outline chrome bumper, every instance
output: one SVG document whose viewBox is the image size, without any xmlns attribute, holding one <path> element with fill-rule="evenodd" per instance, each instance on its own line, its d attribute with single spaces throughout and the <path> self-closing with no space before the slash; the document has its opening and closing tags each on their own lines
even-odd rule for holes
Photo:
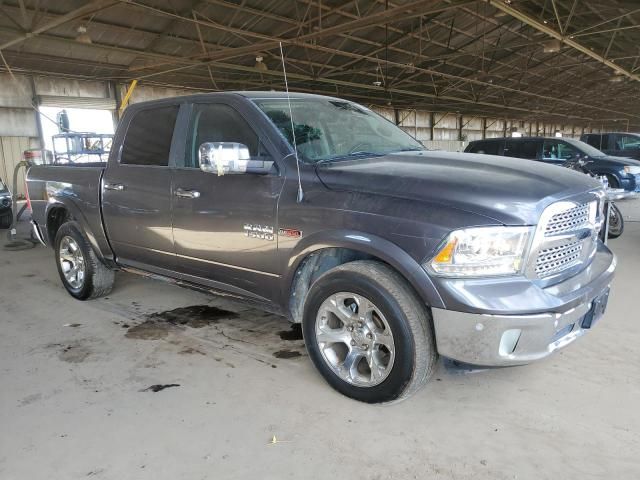
<svg viewBox="0 0 640 480">
<path fill-rule="evenodd" d="M 507 316 L 501 315 L 475 314 L 436 309 L 432 310 L 438 351 L 441 355 L 470 364 L 488 366 L 501 366 L 525 364 L 543 358 L 573 342 L 587 331 L 581 327 L 582 320 L 590 309 L 591 303 L 576 307 L 564 313 Z"/>
</svg>

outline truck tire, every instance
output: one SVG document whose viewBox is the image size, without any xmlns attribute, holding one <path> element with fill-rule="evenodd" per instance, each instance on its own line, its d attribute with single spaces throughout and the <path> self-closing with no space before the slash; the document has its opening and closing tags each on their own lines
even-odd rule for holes
<svg viewBox="0 0 640 480">
<path fill-rule="evenodd" d="M 7 213 L 0 216 L 0 229 L 8 229 L 11 227 L 13 220 L 13 215 L 11 211 L 7 212 Z"/>
<path fill-rule="evenodd" d="M 84 236 L 77 222 L 70 221 L 63 224 L 57 232 L 55 240 L 55 255 L 57 268 L 63 284 L 70 295 L 79 300 L 85 300 L 97 298 L 106 295 L 111 291 L 114 281 L 114 271 L 106 267 L 97 257 L 91 246 Z"/>
<path fill-rule="evenodd" d="M 353 399 L 369 403 L 382 403 L 404 399 L 424 385 L 432 373 L 437 357 L 432 321 L 429 311 L 405 280 L 395 271 L 383 263 L 367 260 L 347 263 L 325 272 L 311 287 L 305 302 L 303 318 L 303 336 L 311 360 L 328 383 L 339 392 Z"/>
</svg>

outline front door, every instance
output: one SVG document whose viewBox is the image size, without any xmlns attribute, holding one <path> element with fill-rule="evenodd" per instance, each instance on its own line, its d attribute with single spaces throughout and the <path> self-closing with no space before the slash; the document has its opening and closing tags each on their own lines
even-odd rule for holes
<svg viewBox="0 0 640 480">
<path fill-rule="evenodd" d="M 277 265 L 277 202 L 284 181 L 276 167 L 269 175 L 241 174 L 219 175 L 199 170 L 198 146 L 206 142 L 236 142 L 247 146 L 252 158 L 269 156 L 259 135 L 237 110 L 228 105 L 220 103 L 193 104 L 189 130 L 186 134 L 186 145 L 183 165 L 175 170 L 173 181 L 173 234 L 175 242 L 177 270 L 182 273 L 208 279 L 215 287 L 219 282 L 223 288 L 232 286 L 240 293 L 256 292 L 260 297 L 270 298 L 275 290 L 278 276 Z"/>
<path fill-rule="evenodd" d="M 172 270 L 175 258 L 171 224 L 171 171 L 169 167 L 169 160 L 173 134 L 179 107 L 174 105 L 144 109 L 134 114 L 127 129 L 119 158 L 111 162 L 105 172 L 102 185 L 104 222 L 108 237 L 119 263 L 146 269 L 151 266 Z"/>
</svg>

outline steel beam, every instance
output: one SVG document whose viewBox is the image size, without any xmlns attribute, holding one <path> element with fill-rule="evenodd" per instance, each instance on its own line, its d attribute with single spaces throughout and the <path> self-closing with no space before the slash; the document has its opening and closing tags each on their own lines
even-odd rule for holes
<svg viewBox="0 0 640 480">
<path fill-rule="evenodd" d="M 493 7 L 506 13 L 518 20 L 541 32 L 546 34 L 562 42 L 568 46 L 594 59 L 622 75 L 624 75 L 635 81 L 640 81 L 640 76 L 631 72 L 611 61 L 596 53 L 590 49 L 568 37 L 564 36 L 559 32 L 524 13 L 514 8 L 500 0 L 487 0 Z"/>
<path fill-rule="evenodd" d="M 41 26 L 31 31 L 20 35 L 0 45 L 0 50 L 16 45 L 28 39 L 64 24 L 108 7 L 118 4 L 118 1 L 110 0 L 95 0 L 66 14 L 55 18 Z"/>
</svg>

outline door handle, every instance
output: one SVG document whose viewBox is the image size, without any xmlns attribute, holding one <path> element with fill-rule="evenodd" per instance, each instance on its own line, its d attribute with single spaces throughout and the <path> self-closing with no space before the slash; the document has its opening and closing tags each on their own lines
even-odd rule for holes
<svg viewBox="0 0 640 480">
<path fill-rule="evenodd" d="M 184 198 L 194 199 L 200 197 L 200 192 L 195 190 L 186 190 L 181 188 L 177 188 L 174 193 L 177 197 Z"/>
<path fill-rule="evenodd" d="M 105 190 L 118 191 L 122 191 L 125 189 L 125 185 L 121 184 L 112 184 L 106 183 L 104 184 L 104 188 Z"/>
</svg>

